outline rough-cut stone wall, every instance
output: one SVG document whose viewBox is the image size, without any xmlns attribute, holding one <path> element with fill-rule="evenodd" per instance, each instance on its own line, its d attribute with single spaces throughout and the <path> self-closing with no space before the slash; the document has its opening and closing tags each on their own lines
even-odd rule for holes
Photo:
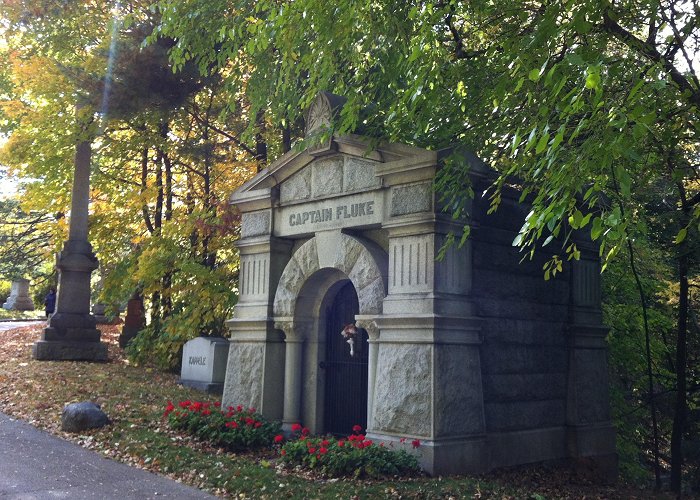
<svg viewBox="0 0 700 500">
<path fill-rule="evenodd" d="M 425 409 L 430 407 L 430 400 L 432 392 L 430 375 L 432 368 L 432 347 L 428 345 L 412 344 L 414 345 L 382 344 L 379 349 L 379 357 L 377 379 L 382 383 L 376 384 L 375 403 L 372 427 L 379 428 L 385 432 L 414 435 L 430 435 L 432 415 L 426 413 Z M 411 367 L 408 371 L 407 366 Z"/>
<path fill-rule="evenodd" d="M 569 273 L 565 271 L 549 281 L 544 280 L 542 267 L 547 258 L 545 253 L 520 262 L 524 255 L 511 245 L 523 221 L 526 207 L 516 205 L 515 200 L 505 198 L 499 210 L 493 215 L 486 215 L 487 203 L 475 202 L 474 218 L 480 226 L 473 231 L 473 263 L 474 267 L 472 295 L 477 315 L 483 319 L 481 354 L 484 394 L 484 406 L 487 432 L 523 430 L 566 425 L 567 370 L 568 364 L 567 338 L 565 328 L 569 312 Z"/>
<path fill-rule="evenodd" d="M 226 391 L 224 405 L 242 405 L 259 409 L 262 405 L 262 388 L 265 347 L 263 343 L 248 344 L 233 342 L 229 352 L 226 374 Z"/>
</svg>

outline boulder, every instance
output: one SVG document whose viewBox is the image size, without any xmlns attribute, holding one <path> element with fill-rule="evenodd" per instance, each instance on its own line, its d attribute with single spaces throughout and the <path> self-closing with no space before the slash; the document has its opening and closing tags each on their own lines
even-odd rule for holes
<svg viewBox="0 0 700 500">
<path fill-rule="evenodd" d="M 80 432 L 89 429 L 102 427 L 110 423 L 110 421 L 106 414 L 100 408 L 100 406 L 92 402 L 82 402 L 65 405 L 62 414 L 62 430 L 68 432 Z"/>
</svg>

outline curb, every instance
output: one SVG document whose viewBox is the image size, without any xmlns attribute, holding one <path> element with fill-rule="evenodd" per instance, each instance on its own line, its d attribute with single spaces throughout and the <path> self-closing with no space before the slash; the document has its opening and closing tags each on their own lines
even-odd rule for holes
<svg viewBox="0 0 700 500">
<path fill-rule="evenodd" d="M 37 322 L 46 321 L 45 319 L 41 318 L 12 318 L 8 319 L 0 319 L 0 323 L 19 322 Z"/>
</svg>

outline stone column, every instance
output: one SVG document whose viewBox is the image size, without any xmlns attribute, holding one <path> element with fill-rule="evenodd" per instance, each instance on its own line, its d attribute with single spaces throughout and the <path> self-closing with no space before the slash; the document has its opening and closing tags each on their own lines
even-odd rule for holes
<svg viewBox="0 0 700 500">
<path fill-rule="evenodd" d="M 284 396 L 283 429 L 288 432 L 291 431 L 291 426 L 296 423 L 300 423 L 301 419 L 302 374 L 303 339 L 291 338 L 287 331 L 287 336 L 285 343 L 286 348 L 285 361 Z M 288 329 L 291 330 L 291 324 Z"/>
<path fill-rule="evenodd" d="M 285 349 L 283 334 L 274 324 L 272 317 L 272 308 L 274 296 L 281 274 L 290 257 L 292 242 L 271 236 L 271 210 L 262 210 L 242 215 L 242 238 L 237 244 L 240 254 L 239 287 L 239 299 L 234 311 L 234 317 L 226 322 L 231 333 L 229 355 L 223 394 L 223 405 L 240 405 L 255 407 L 269 419 L 281 420 L 283 416 Z"/>
<path fill-rule="evenodd" d="M 28 311 L 33 311 L 35 307 L 31 298 L 29 295 L 29 280 L 25 279 L 17 279 L 12 282 L 10 295 L 2 307 L 7 310 Z"/>
<path fill-rule="evenodd" d="M 600 476 L 613 481 L 617 474 L 617 458 L 615 450 L 615 433 L 611 420 L 608 389 L 609 385 L 608 373 L 606 336 L 609 330 L 602 325 L 600 286 L 600 265 L 596 249 L 583 247 L 580 260 L 572 263 L 570 324 L 568 325 L 569 337 L 569 353 L 567 411 L 567 443 L 570 456 L 576 459 L 587 457 L 587 463 L 593 461 L 599 469 Z"/>
<path fill-rule="evenodd" d="M 473 315 L 469 294 L 471 287 L 471 255 L 469 243 L 463 249 L 451 248 L 440 262 L 435 259 L 445 240 L 447 226 L 432 219 L 418 221 L 414 219 L 388 225 L 389 233 L 389 293 L 384 301 L 383 314 L 375 319 L 381 334 L 375 342 L 377 351 L 376 379 L 380 381 L 373 396 L 369 426 L 372 439 L 394 442 L 402 435 L 421 439 L 421 464 L 427 471 L 456 472 L 466 469 L 478 471 L 487 469 L 483 395 L 479 346 L 481 342 L 480 322 Z"/>
<path fill-rule="evenodd" d="M 88 232 L 89 183 L 91 163 L 91 142 L 82 138 L 76 147 L 74 177 L 72 187 L 69 238 L 64 244 L 63 250 L 58 254 L 56 266 L 59 272 L 58 291 L 55 313 L 51 318 L 40 340 L 33 345 L 33 357 L 38 360 L 74 360 L 107 361 L 107 346 L 100 341 L 100 331 L 96 329 L 95 319 L 90 313 L 90 279 L 92 271 L 98 267 L 98 261 L 87 238 Z M 78 106 L 76 110 L 79 122 L 88 122 L 82 116 L 82 107 Z M 84 126 L 82 133 L 87 133 Z"/>
<path fill-rule="evenodd" d="M 364 316 L 356 315 L 356 325 L 366 330 L 368 334 L 368 390 L 367 413 L 367 421 L 368 425 L 367 432 L 372 432 L 373 430 L 370 426 L 372 419 L 374 401 L 376 378 L 378 355 L 378 343 L 380 331 L 373 316 Z"/>
</svg>

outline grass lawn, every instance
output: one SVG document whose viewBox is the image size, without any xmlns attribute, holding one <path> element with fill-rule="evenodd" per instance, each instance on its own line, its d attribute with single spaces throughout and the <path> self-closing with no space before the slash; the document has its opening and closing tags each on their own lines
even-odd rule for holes
<svg viewBox="0 0 700 500">
<path fill-rule="evenodd" d="M 41 324 L 0 333 L 0 411 L 114 459 L 168 476 L 223 497 L 258 498 L 495 498 L 503 499 L 582 498 L 650 498 L 651 492 L 623 484 L 612 487 L 598 486 L 567 468 L 529 467 L 497 472 L 479 477 L 420 478 L 367 481 L 350 479 L 328 480 L 306 473 L 284 470 L 277 465 L 275 451 L 244 454 L 226 453 L 169 430 L 162 417 L 167 400 L 212 400 L 202 393 L 176 385 L 177 375 L 159 372 L 149 367 L 135 366 L 126 361 L 117 341 L 120 326 L 103 326 L 103 340 L 109 344 L 109 363 L 39 362 L 31 359 L 31 345 L 40 336 Z M 98 403 L 113 421 L 112 426 L 78 435 L 67 434 L 60 430 L 60 416 L 64 404 L 87 400 Z"/>
<path fill-rule="evenodd" d="M 45 319 L 45 310 L 23 311 L 6 310 L 0 307 L 0 321 L 15 320 L 24 320 Z"/>
</svg>

